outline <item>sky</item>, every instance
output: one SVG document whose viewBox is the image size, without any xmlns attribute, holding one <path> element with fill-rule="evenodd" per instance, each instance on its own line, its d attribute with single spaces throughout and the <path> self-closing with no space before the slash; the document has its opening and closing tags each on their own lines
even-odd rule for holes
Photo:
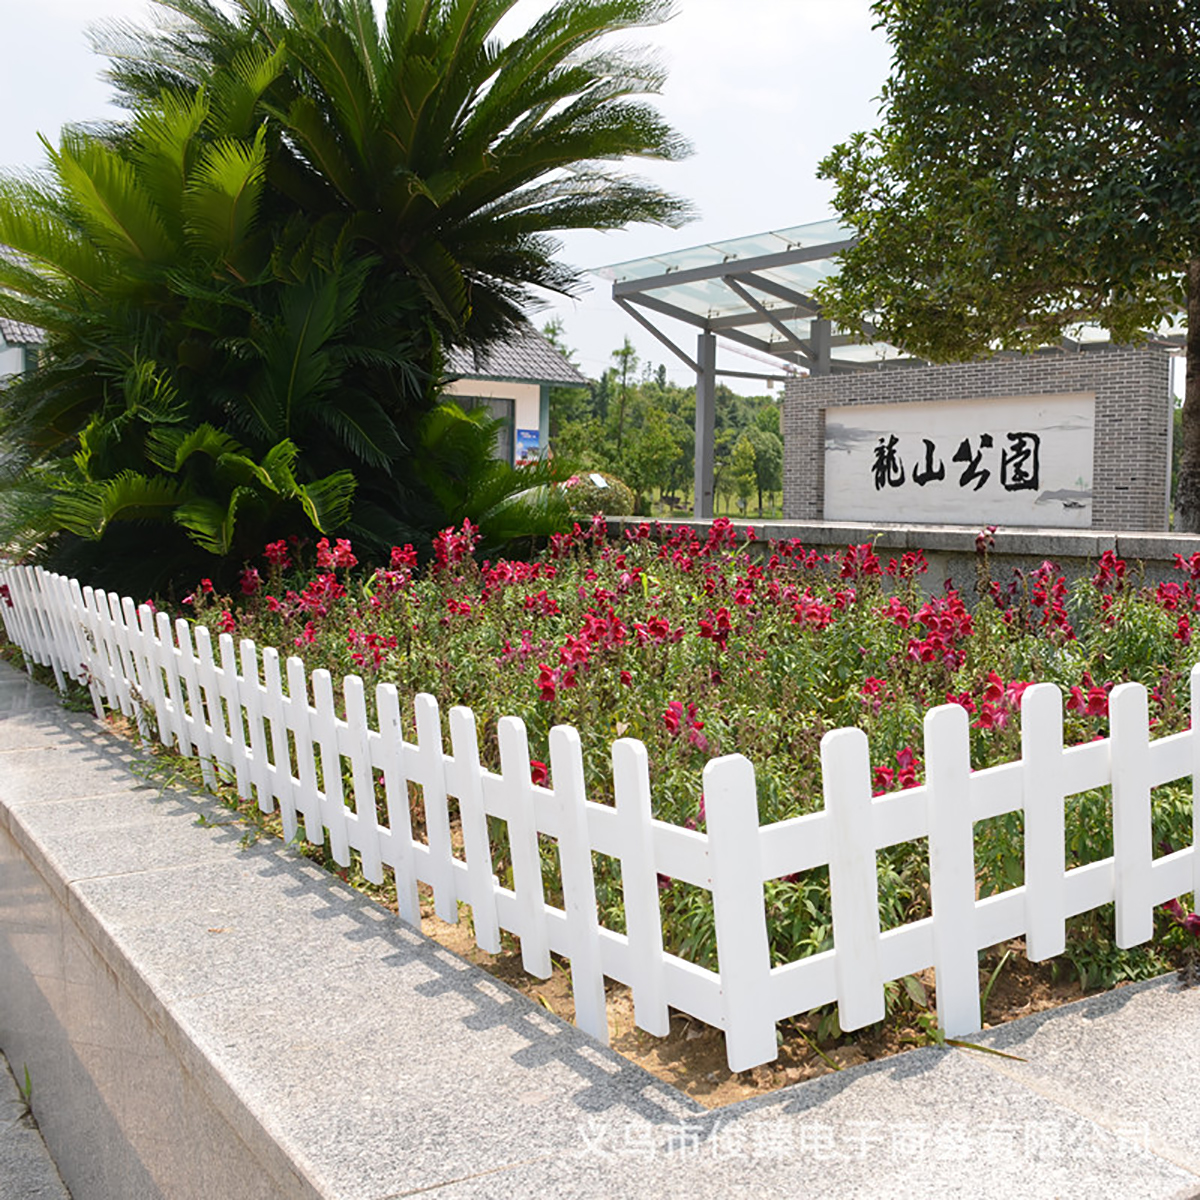
<svg viewBox="0 0 1200 1200">
<path fill-rule="evenodd" d="M 816 178 L 817 163 L 840 139 L 876 123 L 878 95 L 888 70 L 889 50 L 881 33 L 873 30 L 868 0 L 677 0 L 677 16 L 662 26 L 626 35 L 626 40 L 655 48 L 670 71 L 657 105 L 674 127 L 694 145 L 694 155 L 680 163 L 637 162 L 628 169 L 693 202 L 700 217 L 677 231 L 644 225 L 613 233 L 582 232 L 566 235 L 561 258 L 575 267 L 589 268 L 830 217 L 830 185 Z M 108 85 L 98 78 L 105 61 L 92 51 L 85 30 L 107 18 L 147 20 L 147 0 L 37 0 L 21 7 L 20 19 L 9 22 L 0 48 L 0 168 L 37 167 L 45 161 L 39 133 L 54 143 L 63 124 L 112 116 Z M 692 372 L 612 303 L 610 285 L 593 275 L 584 275 L 585 294 L 530 315 L 539 326 L 557 314 L 580 369 L 594 377 L 612 364 L 611 355 L 628 335 L 644 360 L 666 364 L 671 380 L 692 383 Z M 519 0 L 502 31 L 512 37 L 550 5 L 550 0 Z M 731 370 L 758 371 L 769 369 L 724 347 L 718 364 Z M 694 330 L 676 325 L 682 349 L 694 353 Z M 764 384 L 729 380 L 738 391 L 762 392 Z"/>
</svg>

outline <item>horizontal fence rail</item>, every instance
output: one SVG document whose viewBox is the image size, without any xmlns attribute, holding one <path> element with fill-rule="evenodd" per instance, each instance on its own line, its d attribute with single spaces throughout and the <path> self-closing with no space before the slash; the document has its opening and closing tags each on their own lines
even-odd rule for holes
<svg viewBox="0 0 1200 1200">
<path fill-rule="evenodd" d="M 438 918 L 456 923 L 461 902 L 469 905 L 479 948 L 496 954 L 502 929 L 518 936 L 525 970 L 548 978 L 553 953 L 569 958 L 578 1025 L 606 1043 L 605 977 L 630 986 L 638 1027 L 663 1037 L 673 1007 L 725 1031 L 729 1068 L 742 1071 L 777 1057 L 775 1022 L 836 1001 L 843 1030 L 859 1029 L 885 1016 L 885 984 L 933 966 L 939 1025 L 953 1038 L 981 1029 L 978 951 L 1022 935 L 1035 962 L 1063 952 L 1067 918 L 1115 901 L 1117 945 L 1128 948 L 1151 939 L 1155 906 L 1200 887 L 1195 788 L 1200 769 L 1200 738 L 1195 729 L 1151 741 L 1146 691 L 1140 684 L 1121 684 L 1110 693 L 1110 738 L 1065 748 L 1061 694 L 1052 684 L 1030 686 L 1022 697 L 1022 758 L 977 772 L 970 768 L 968 714 L 955 704 L 925 714 L 925 784 L 884 796 L 872 797 L 869 747 L 861 729 L 833 730 L 821 742 L 824 810 L 760 827 L 753 765 L 741 754 L 715 759 L 703 771 L 707 834 L 653 819 L 647 751 L 639 741 L 622 738 L 611 745 L 615 805 L 588 801 L 579 735 L 564 725 L 550 731 L 551 788 L 533 783 L 525 726 L 514 716 L 499 720 L 500 773 L 481 767 L 475 716 L 468 707 L 450 709 L 448 750 L 437 701 L 421 694 L 406 719 L 393 684 L 375 687 L 373 724 L 361 678 L 341 680 L 342 718 L 329 673 L 223 633 L 214 648 L 209 629 L 35 568 L 17 567 L 0 574 L 10 600 L 0 604 L 8 637 L 35 663 L 89 688 L 97 716 L 118 710 L 168 747 L 198 758 L 210 786 L 221 772 L 265 813 L 279 810 L 285 838 L 329 843 L 336 863 L 348 867 L 357 851 L 365 878 L 377 884 L 392 870 L 401 918 L 420 928 L 419 882 L 429 886 Z M 832 948 L 784 965 L 771 966 L 763 883 L 827 866 L 834 924 Z M 658 883 L 660 874 L 712 892 L 718 972 L 664 951 Z M 879 850 L 927 838 L 932 916 L 882 931 L 876 860 Z M 1024 814 L 1024 885 L 980 899 L 976 884 L 974 824 L 1009 813 Z M 1065 800 L 1070 795 L 1112 785 L 1113 856 L 1068 870 L 1065 864 Z M 1182 778 L 1192 785 L 1193 845 L 1156 858 L 1152 852 L 1151 789 Z M 617 933 L 598 923 L 592 855 L 619 860 L 627 932 Z M 514 886 L 503 886 L 494 873 L 488 817 L 507 824 Z M 563 905 L 545 900 L 539 838 L 558 844 Z M 414 837 L 410 784 L 420 788 L 427 836 Z M 1191 711 L 1200 705 L 1199 666 L 1191 675 Z M 461 852 L 456 852 L 450 800 L 457 804 Z M 377 817 L 377 781 L 382 779 L 386 824 Z"/>
</svg>

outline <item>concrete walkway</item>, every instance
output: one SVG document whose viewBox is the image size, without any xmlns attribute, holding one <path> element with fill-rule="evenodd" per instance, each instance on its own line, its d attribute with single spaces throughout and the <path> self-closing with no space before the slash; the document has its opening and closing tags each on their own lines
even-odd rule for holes
<svg viewBox="0 0 1200 1200">
<path fill-rule="evenodd" d="M 1200 989 L 1180 990 L 1174 978 L 1128 987 L 991 1031 L 977 1040 L 1017 1058 L 953 1049 L 925 1048 L 710 1112 L 436 945 L 278 843 L 240 847 L 241 832 L 212 800 L 145 782 L 129 749 L 9 668 L 0 666 L 0 1046 L 35 1079 L 34 1112 L 76 1200 L 252 1200 L 269 1197 L 387 1200 L 428 1191 L 445 1200 L 530 1194 L 570 1197 L 992 1197 L 1178 1200 L 1200 1194 Z"/>
</svg>

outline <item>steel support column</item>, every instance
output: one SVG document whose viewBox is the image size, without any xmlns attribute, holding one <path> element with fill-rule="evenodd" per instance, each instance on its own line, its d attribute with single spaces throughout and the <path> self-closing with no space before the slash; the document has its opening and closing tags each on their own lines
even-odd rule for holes
<svg viewBox="0 0 1200 1200">
<path fill-rule="evenodd" d="M 712 518 L 714 511 L 714 456 L 715 434 L 716 348 L 716 336 L 709 331 L 698 335 L 695 426 L 694 514 L 696 518 Z"/>
<path fill-rule="evenodd" d="M 832 322 L 825 318 L 814 318 L 811 323 L 812 372 L 815 375 L 829 375 L 832 371 L 831 355 L 832 343 Z"/>
</svg>

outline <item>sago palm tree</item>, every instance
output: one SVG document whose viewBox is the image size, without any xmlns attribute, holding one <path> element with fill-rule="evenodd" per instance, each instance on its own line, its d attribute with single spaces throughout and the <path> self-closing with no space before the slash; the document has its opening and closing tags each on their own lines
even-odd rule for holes
<svg viewBox="0 0 1200 1200">
<path fill-rule="evenodd" d="M 285 67 L 261 98 L 275 138 L 267 175 L 279 205 L 315 217 L 350 221 L 355 243 L 379 257 L 379 272 L 417 281 L 447 342 L 487 343 L 520 321 L 535 287 L 571 292 L 579 273 L 556 260 L 559 230 L 620 228 L 632 222 L 679 223 L 690 214 L 686 203 L 622 172 L 616 164 L 627 156 L 674 160 L 688 147 L 639 96 L 658 91 L 664 76 L 655 63 L 598 43 L 608 35 L 666 19 L 670 0 L 560 0 L 522 36 L 504 45 L 494 34 L 518 0 L 389 0 L 379 18 L 370 0 L 235 0 L 230 16 L 207 0 L 156 0 L 177 22 L 149 35 L 123 25 L 111 26 L 98 43 L 114 62 L 109 74 L 127 103 L 134 104 L 164 88 L 200 88 L 215 64 L 230 63 L 250 48 L 285 56 Z"/>
</svg>

